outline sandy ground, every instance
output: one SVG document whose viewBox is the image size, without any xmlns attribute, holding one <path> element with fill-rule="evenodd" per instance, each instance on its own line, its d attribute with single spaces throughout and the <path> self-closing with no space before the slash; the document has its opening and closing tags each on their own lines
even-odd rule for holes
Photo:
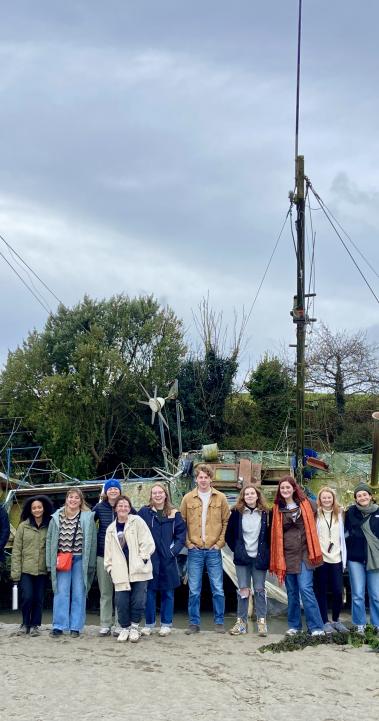
<svg viewBox="0 0 379 721">
<path fill-rule="evenodd" d="M 242 637 L 221 636 L 208 629 L 195 636 L 186 637 L 182 629 L 175 629 L 169 637 L 160 639 L 157 635 L 142 639 L 136 644 L 118 644 L 114 638 L 98 638 L 98 626 L 87 626 L 81 639 L 62 638 L 57 640 L 49 637 L 49 626 L 44 626 L 41 638 L 16 637 L 17 624 L 2 623 L 0 629 L 1 676 L 0 717 L 3 721 L 88 721 L 106 719 L 117 721 L 134 718 L 149 721 L 220 721 L 243 718 L 259 721 L 312 721 L 377 720 L 379 699 L 379 656 L 363 648 L 321 647 L 290 653 L 261 655 L 256 649 L 264 643 L 280 640 L 280 633 L 270 634 L 267 640 L 258 639 L 254 632 Z"/>
</svg>

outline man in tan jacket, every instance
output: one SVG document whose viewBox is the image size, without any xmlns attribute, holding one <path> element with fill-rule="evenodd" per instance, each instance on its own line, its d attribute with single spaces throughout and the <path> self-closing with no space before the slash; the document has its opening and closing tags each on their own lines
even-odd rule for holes
<svg viewBox="0 0 379 721">
<path fill-rule="evenodd" d="M 224 633 L 224 608 L 223 571 L 221 553 L 221 549 L 225 544 L 225 534 L 230 511 L 225 495 L 211 487 L 213 475 L 212 467 L 201 463 L 195 470 L 196 488 L 184 496 L 180 509 L 183 518 L 187 525 L 188 570 L 189 600 L 188 604 L 189 624 L 186 634 L 192 634 L 200 631 L 200 603 L 203 571 L 205 566 L 207 570 L 211 588 L 213 605 L 215 630 L 220 633 Z"/>
</svg>

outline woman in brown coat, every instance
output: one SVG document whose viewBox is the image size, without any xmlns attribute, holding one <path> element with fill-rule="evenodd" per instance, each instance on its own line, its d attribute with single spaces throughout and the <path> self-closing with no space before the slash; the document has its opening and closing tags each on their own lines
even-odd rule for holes
<svg viewBox="0 0 379 721">
<path fill-rule="evenodd" d="M 323 623 L 313 588 L 313 569 L 322 563 L 322 554 L 317 534 L 315 519 L 316 507 L 306 496 L 304 492 L 291 476 L 285 476 L 280 479 L 274 503 L 271 528 L 271 550 L 270 571 L 277 575 L 280 582 L 285 581 L 288 599 L 288 626 L 287 635 L 293 635 L 302 630 L 300 599 L 302 600 L 307 626 L 310 633 L 315 636 L 324 634 Z"/>
</svg>

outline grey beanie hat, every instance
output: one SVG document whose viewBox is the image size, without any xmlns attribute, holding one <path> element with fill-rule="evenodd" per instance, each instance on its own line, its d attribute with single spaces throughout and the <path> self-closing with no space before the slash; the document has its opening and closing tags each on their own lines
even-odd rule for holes
<svg viewBox="0 0 379 721">
<path fill-rule="evenodd" d="M 356 498 L 357 493 L 360 491 L 365 491 L 371 495 L 372 497 L 373 493 L 373 489 L 366 483 L 362 481 L 354 488 L 354 498 Z"/>
</svg>

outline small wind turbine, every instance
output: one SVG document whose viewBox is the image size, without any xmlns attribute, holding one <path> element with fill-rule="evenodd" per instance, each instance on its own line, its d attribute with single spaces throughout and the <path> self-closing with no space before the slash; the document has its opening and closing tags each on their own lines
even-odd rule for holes
<svg viewBox="0 0 379 721">
<path fill-rule="evenodd" d="M 144 386 L 140 384 L 149 401 L 138 401 L 139 403 L 144 404 L 149 406 L 152 412 L 151 424 L 154 425 L 155 416 L 157 413 L 159 418 L 164 424 L 168 429 L 168 425 L 166 421 L 161 412 L 167 400 L 172 400 L 177 398 L 178 392 L 178 383 L 177 378 L 172 385 L 166 398 L 157 396 L 157 386 L 155 386 L 154 391 L 154 395 L 150 396 Z"/>
<path fill-rule="evenodd" d="M 164 424 L 169 431 L 169 427 L 162 413 L 162 410 L 167 400 L 176 400 L 178 393 L 178 382 L 176 378 L 169 391 L 168 394 L 165 398 L 157 395 L 157 386 L 155 386 L 153 396 L 150 396 L 144 386 L 141 383 L 140 385 L 149 401 L 137 401 L 140 403 L 149 406 L 152 412 L 151 423 L 153 425 L 155 420 L 155 416 L 157 413 L 158 417 L 160 430 L 163 455 L 166 469 L 168 470 L 167 448 L 165 442 L 165 435 L 163 426 Z"/>
</svg>

